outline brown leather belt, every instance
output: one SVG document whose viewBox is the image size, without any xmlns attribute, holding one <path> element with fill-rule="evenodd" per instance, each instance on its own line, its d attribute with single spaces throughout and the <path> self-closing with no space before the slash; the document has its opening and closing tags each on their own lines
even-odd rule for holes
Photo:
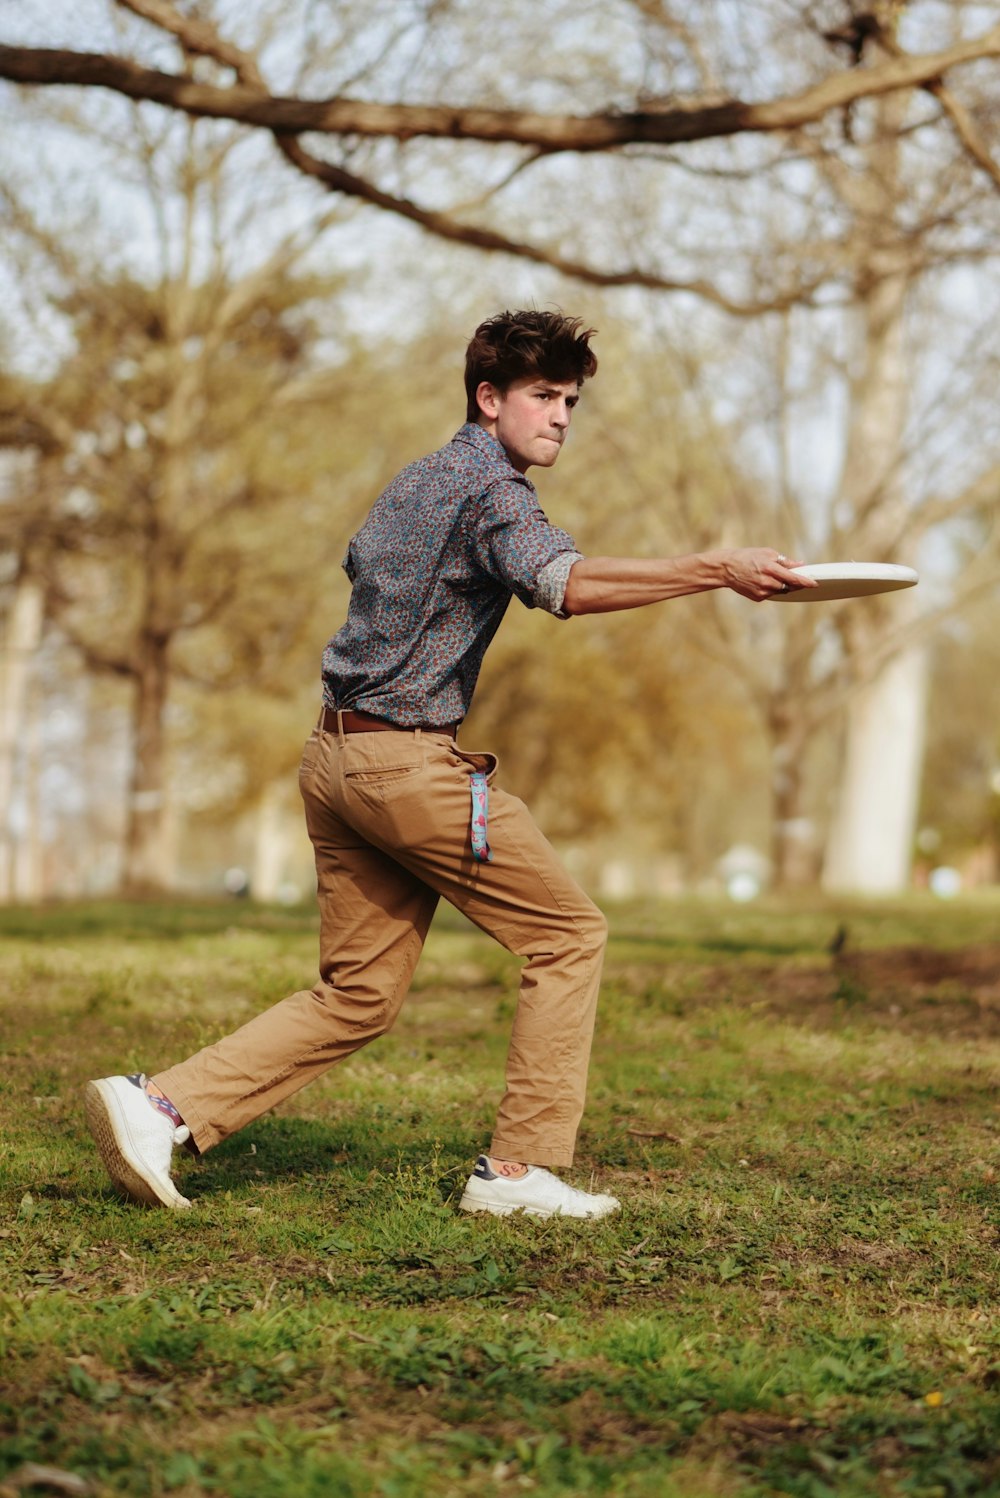
<svg viewBox="0 0 1000 1498">
<path fill-rule="evenodd" d="M 349 710 L 342 710 L 340 715 L 344 733 L 383 731 L 408 732 L 420 731 L 425 733 L 444 734 L 454 738 L 457 734 L 458 724 L 440 725 L 400 725 L 359 711 Z M 321 727 L 324 732 L 338 733 L 337 711 L 324 706 L 321 719 Z"/>
</svg>

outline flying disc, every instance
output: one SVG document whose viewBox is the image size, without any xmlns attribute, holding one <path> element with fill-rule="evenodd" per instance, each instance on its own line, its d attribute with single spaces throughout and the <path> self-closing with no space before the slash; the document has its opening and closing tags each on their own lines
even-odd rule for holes
<svg viewBox="0 0 1000 1498">
<path fill-rule="evenodd" d="M 910 567 L 892 564 L 848 562 L 808 564 L 791 569 L 797 574 L 815 579 L 818 586 L 811 588 L 791 588 L 787 591 L 770 595 L 773 600 L 783 602 L 816 602 L 859 597 L 912 587 L 918 583 L 918 573 Z"/>
</svg>

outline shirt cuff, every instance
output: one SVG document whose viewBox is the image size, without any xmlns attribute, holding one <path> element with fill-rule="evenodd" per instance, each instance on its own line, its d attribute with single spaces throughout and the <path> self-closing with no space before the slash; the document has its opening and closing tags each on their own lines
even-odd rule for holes
<svg viewBox="0 0 1000 1498">
<path fill-rule="evenodd" d="M 559 554 L 543 567 L 537 576 L 532 597 L 535 605 L 550 613 L 556 618 L 565 619 L 571 616 L 563 611 L 564 596 L 571 568 L 578 561 L 583 560 L 583 555 L 575 551 L 566 551 Z"/>
</svg>

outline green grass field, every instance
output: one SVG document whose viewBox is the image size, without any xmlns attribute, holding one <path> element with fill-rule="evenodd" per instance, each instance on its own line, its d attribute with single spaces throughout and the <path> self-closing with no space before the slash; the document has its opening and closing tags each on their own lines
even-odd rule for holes
<svg viewBox="0 0 1000 1498">
<path fill-rule="evenodd" d="M 316 943 L 313 914 L 230 905 L 93 906 L 0 913 L 3 1066 L 0 1075 L 0 1498 L 31 1492 L 224 1495 L 228 1498 L 606 1493 L 634 1497 L 1000 1494 L 1000 1363 L 997 1086 L 1000 1057 L 1000 901 L 865 906 L 674 904 L 616 909 L 575 1182 L 614 1191 L 626 1203 L 621 1216 L 595 1225 L 467 1217 L 454 1207 L 499 1097 L 517 964 L 450 913 L 435 923 L 411 998 L 394 1033 L 199 1161 L 182 1160 L 178 1180 L 195 1205 L 187 1215 L 149 1212 L 119 1201 L 99 1168 L 83 1124 L 80 1088 L 90 1075 L 165 1066 L 312 978 Z"/>
</svg>

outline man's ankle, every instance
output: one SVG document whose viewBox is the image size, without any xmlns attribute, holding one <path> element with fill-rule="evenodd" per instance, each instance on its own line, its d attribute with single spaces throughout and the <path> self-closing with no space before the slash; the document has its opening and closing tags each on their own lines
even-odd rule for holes
<svg viewBox="0 0 1000 1498">
<path fill-rule="evenodd" d="M 525 1163 L 506 1160 L 488 1156 L 488 1163 L 497 1176 L 509 1179 L 519 1179 L 526 1175 L 529 1167 Z"/>
<path fill-rule="evenodd" d="M 177 1127 L 184 1126 L 184 1121 L 178 1109 L 156 1084 L 147 1078 L 145 1084 L 144 1089 L 148 1102 Z"/>
</svg>

